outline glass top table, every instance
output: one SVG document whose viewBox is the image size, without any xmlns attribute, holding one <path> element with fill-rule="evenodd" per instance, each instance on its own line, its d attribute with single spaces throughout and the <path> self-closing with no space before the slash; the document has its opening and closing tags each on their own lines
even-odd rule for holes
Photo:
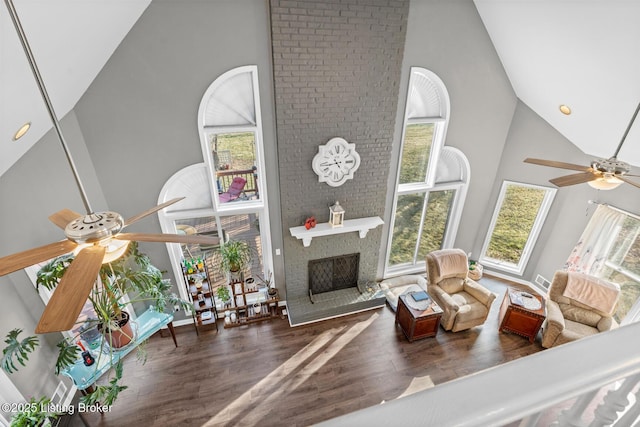
<svg viewBox="0 0 640 427">
<path fill-rule="evenodd" d="M 168 325 L 171 330 L 172 327 L 173 315 L 149 309 L 135 319 L 132 325 L 134 333 L 134 339 L 127 345 L 119 349 L 112 349 L 106 344 L 100 345 L 97 349 L 92 351 L 92 354 L 95 359 L 95 363 L 90 366 L 85 366 L 82 359 L 77 360 L 74 364 L 63 369 L 61 373 L 71 378 L 78 389 L 82 391 L 89 389 L 98 379 L 121 360 L 125 356 L 156 332 L 163 327 Z"/>
</svg>

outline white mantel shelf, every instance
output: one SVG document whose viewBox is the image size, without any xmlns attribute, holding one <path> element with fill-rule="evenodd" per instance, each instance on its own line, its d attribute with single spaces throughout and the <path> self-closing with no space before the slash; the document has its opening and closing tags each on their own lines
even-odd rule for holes
<svg viewBox="0 0 640 427">
<path fill-rule="evenodd" d="M 368 217 L 364 218 L 345 220 L 342 227 L 333 227 L 328 223 L 321 223 L 308 230 L 303 226 L 291 227 L 290 230 L 291 235 L 302 241 L 304 247 L 310 246 L 313 237 L 318 237 L 353 232 L 358 231 L 360 238 L 364 238 L 369 230 L 384 224 L 383 220 L 379 217 Z"/>
</svg>

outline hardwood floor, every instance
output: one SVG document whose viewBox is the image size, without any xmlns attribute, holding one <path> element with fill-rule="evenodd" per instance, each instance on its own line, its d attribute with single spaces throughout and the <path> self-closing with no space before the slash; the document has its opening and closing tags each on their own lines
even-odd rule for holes
<svg viewBox="0 0 640 427">
<path fill-rule="evenodd" d="M 175 348 L 170 337 L 153 336 L 147 344 L 148 360 L 142 366 L 131 353 L 125 360 L 125 384 L 130 387 L 122 393 L 109 413 L 84 415 L 89 426 L 305 426 L 397 398 L 409 389 L 420 389 L 432 383 L 436 385 L 542 350 L 539 337 L 533 345 L 520 336 L 498 332 L 498 312 L 506 287 L 505 282 L 484 277 L 480 282 L 498 295 L 485 325 L 453 334 L 439 329 L 437 336 L 409 343 L 394 322 L 394 312 L 388 307 L 290 329 L 287 320 L 276 320 L 248 326 L 204 333 L 197 337 L 192 326 L 176 328 L 179 347 Z"/>
</svg>

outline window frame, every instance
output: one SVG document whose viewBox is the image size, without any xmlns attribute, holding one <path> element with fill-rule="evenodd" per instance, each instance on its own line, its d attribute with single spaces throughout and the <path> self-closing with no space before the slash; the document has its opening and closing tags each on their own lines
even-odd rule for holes
<svg viewBox="0 0 640 427">
<path fill-rule="evenodd" d="M 420 241 L 423 235 L 425 216 L 428 208 L 429 196 L 431 192 L 450 190 L 455 191 L 441 244 L 442 248 L 453 247 L 461 217 L 469 180 L 469 162 L 461 151 L 452 147 L 446 147 L 463 161 L 465 177 L 458 181 L 436 183 L 440 154 L 444 148 L 450 112 L 448 93 L 442 80 L 434 73 L 422 67 L 411 67 L 400 143 L 393 191 L 392 206 L 387 237 L 383 274 L 384 278 L 405 274 L 409 274 L 424 271 L 426 267 L 426 260 L 417 258 L 420 248 Z M 405 263 L 390 265 L 391 252 L 396 221 L 396 213 L 399 195 L 424 194 L 424 201 L 421 214 L 421 222 L 417 225 L 418 233 L 411 263 Z M 433 135 L 428 155 L 429 159 L 425 176 L 422 180 L 400 184 L 400 178 L 407 127 L 416 124 L 433 124 Z M 411 93 L 414 82 L 419 78 L 427 78 L 437 92 L 438 108 L 441 116 L 419 117 L 409 117 L 411 97 L 416 95 Z"/>
<path fill-rule="evenodd" d="M 418 258 L 419 249 L 420 247 L 419 243 L 424 231 L 423 225 L 428 206 L 430 192 L 436 192 L 450 190 L 454 191 L 454 195 L 451 204 L 443 238 L 441 248 L 452 247 L 454 243 L 457 232 L 457 225 L 459 224 L 462 212 L 461 206 L 464 201 L 466 189 L 465 183 L 444 183 L 442 184 L 437 184 L 432 187 L 425 188 L 420 191 L 413 191 L 409 188 L 397 191 L 394 197 L 394 208 L 391 215 L 391 218 L 385 264 L 385 278 L 403 274 L 407 274 L 422 271 L 426 268 L 426 260 Z M 390 265 L 391 250 L 393 234 L 396 218 L 396 212 L 398 197 L 399 196 L 412 194 L 424 194 L 425 200 L 422 208 L 420 225 L 418 223 L 418 233 L 413 253 L 413 262 Z"/>
<path fill-rule="evenodd" d="M 262 199 L 265 192 L 264 182 L 266 178 L 264 172 L 264 158 L 262 150 L 262 133 L 258 131 L 257 126 L 243 125 L 238 126 L 204 126 L 201 128 L 203 145 L 209 146 L 209 138 L 213 135 L 252 132 L 254 135 L 255 153 L 257 165 L 257 184 L 259 199 L 243 201 L 237 201 L 233 203 L 221 203 L 217 189 L 217 185 L 213 178 L 216 172 L 215 164 L 211 150 L 203 148 L 203 154 L 205 154 L 205 162 L 209 170 L 213 203 L 217 211 L 234 211 L 238 210 L 237 204 L 257 208 L 264 207 L 264 202 Z"/>
<path fill-rule="evenodd" d="M 50 260 L 45 261 L 29 266 L 24 269 L 27 275 L 45 306 L 48 304 L 55 290 L 50 290 L 43 286 L 38 288 L 37 281 L 37 273 L 42 267 L 55 258 L 51 258 Z M 129 314 L 132 321 L 136 319 L 137 315 L 132 304 L 130 302 L 129 294 L 124 294 L 122 297 L 120 302 L 125 305 L 125 309 Z M 66 338 L 71 339 L 75 338 L 78 333 L 73 331 L 82 326 L 75 323 L 72 329 L 65 331 L 61 331 L 61 334 Z M 93 307 L 91 302 L 87 299 L 84 305 Z M 99 275 L 96 276 L 96 281 L 100 280 Z M 79 318 L 82 314 L 82 311 L 79 315 Z M 95 281 L 93 286 L 96 286 Z M 101 281 L 99 286 L 102 286 Z"/>
<path fill-rule="evenodd" d="M 508 180 L 504 180 L 501 187 L 492 216 L 483 244 L 480 256 L 478 260 L 483 266 L 522 276 L 527 265 L 557 192 L 556 188 Z M 514 185 L 529 188 L 544 190 L 545 194 L 539 208 L 525 244 L 523 248 L 518 264 L 503 262 L 486 256 L 497 221 L 507 193 L 507 189 L 509 185 Z"/>
<path fill-rule="evenodd" d="M 216 77 L 203 94 L 198 111 L 198 130 L 204 163 L 188 166 L 177 172 L 167 180 L 159 196 L 158 203 L 162 203 L 173 196 L 174 185 L 189 185 L 183 180 L 195 177 L 190 174 L 202 168 L 206 171 L 206 178 L 211 203 L 195 208 L 180 209 L 178 208 L 161 210 L 158 215 L 163 232 L 177 233 L 176 223 L 182 220 L 209 217 L 215 218 L 219 233 L 222 231 L 220 218 L 244 214 L 256 214 L 260 219 L 260 235 L 262 250 L 262 264 L 265 276 L 273 269 L 270 222 L 268 204 L 265 155 L 259 92 L 258 69 L 256 65 L 247 65 L 234 68 Z M 210 135 L 215 134 L 236 133 L 241 132 L 253 132 L 254 136 L 257 176 L 257 184 L 259 199 L 241 201 L 230 203 L 220 203 L 216 180 L 216 168 L 209 144 Z M 235 124 L 205 125 L 205 116 L 212 94 L 223 85 L 242 73 L 250 73 L 251 79 L 253 104 L 255 115 L 255 124 L 248 119 L 249 123 Z M 189 296 L 184 285 L 181 265 L 182 253 L 181 245 L 176 243 L 166 243 L 180 297 L 189 301 Z M 193 184 L 203 185 L 201 181 Z"/>
</svg>

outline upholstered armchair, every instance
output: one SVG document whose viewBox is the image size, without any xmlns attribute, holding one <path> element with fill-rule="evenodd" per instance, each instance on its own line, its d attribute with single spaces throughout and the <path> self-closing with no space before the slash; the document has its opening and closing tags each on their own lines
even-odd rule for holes
<svg viewBox="0 0 640 427">
<path fill-rule="evenodd" d="M 578 273 L 568 273 L 564 271 L 557 271 L 549 288 L 546 302 L 547 318 L 543 326 L 542 341 L 542 346 L 546 348 L 555 346 L 612 329 L 619 326 L 612 316 L 616 308 L 620 292 L 618 285 L 590 276 Z"/>
<path fill-rule="evenodd" d="M 428 277 L 428 293 L 438 304 L 444 310 L 441 319 L 441 325 L 445 330 L 455 332 L 468 329 L 483 324 L 488 316 L 491 305 L 495 299 L 496 295 L 468 277 L 468 261 L 465 252 L 459 249 L 445 249 L 429 253 L 426 258 Z"/>
<path fill-rule="evenodd" d="M 400 295 L 412 292 L 427 291 L 427 283 L 424 277 L 417 275 L 406 275 L 404 276 L 400 276 L 385 280 L 380 283 L 380 288 L 385 294 L 387 302 L 394 312 L 397 310 L 398 299 Z"/>
</svg>

